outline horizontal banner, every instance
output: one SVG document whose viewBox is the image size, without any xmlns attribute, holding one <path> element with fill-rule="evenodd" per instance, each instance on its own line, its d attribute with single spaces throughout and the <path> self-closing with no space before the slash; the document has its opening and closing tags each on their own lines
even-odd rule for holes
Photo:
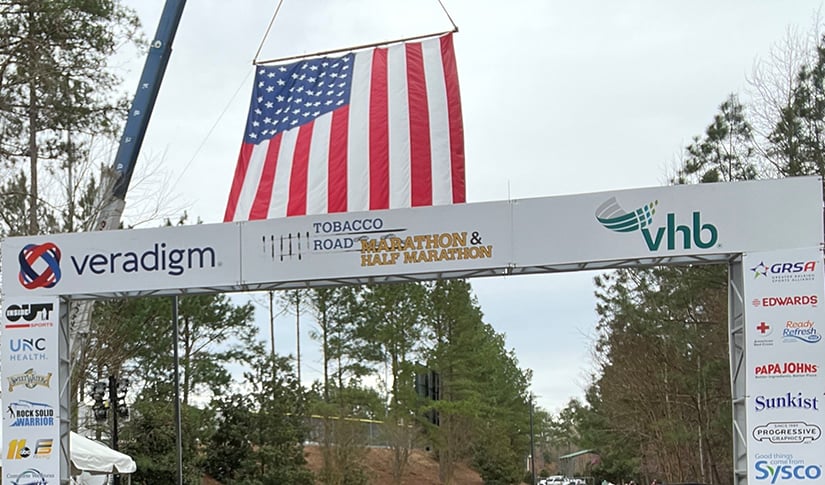
<svg viewBox="0 0 825 485">
<path fill-rule="evenodd" d="M 727 254 L 821 245 L 823 237 L 822 182 L 815 176 L 779 180 L 675 186 L 533 199 L 287 218 L 248 222 L 9 238 L 2 242 L 3 291 L 6 296 L 117 296 L 147 293 L 170 294 L 186 291 L 232 291 L 283 286 L 307 286 L 354 282 L 480 276 L 513 273 L 569 270 L 686 260 L 724 260 Z"/>
</svg>

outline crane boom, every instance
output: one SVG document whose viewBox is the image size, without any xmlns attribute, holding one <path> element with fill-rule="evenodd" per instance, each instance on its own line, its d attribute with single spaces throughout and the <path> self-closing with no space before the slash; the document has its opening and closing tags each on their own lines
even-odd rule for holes
<svg viewBox="0 0 825 485">
<path fill-rule="evenodd" d="M 166 0 L 154 38 L 151 43 L 138 86 L 130 108 L 112 167 L 102 173 L 98 205 L 100 209 L 90 230 L 109 230 L 118 229 L 125 206 L 125 199 L 136 163 L 172 50 L 173 41 L 187 0 Z M 71 312 L 70 350 L 73 365 L 77 361 L 83 350 L 85 337 L 88 336 L 94 301 L 88 300 L 73 304 Z"/>
<path fill-rule="evenodd" d="M 95 230 L 106 230 L 118 227 L 125 203 L 125 199 L 136 163 L 172 49 L 172 45 L 185 5 L 185 0 L 167 0 L 161 15 L 155 36 L 151 43 L 138 86 L 126 122 L 120 141 L 112 169 L 108 176 L 109 182 L 104 188 L 103 208 L 95 225 Z"/>
</svg>

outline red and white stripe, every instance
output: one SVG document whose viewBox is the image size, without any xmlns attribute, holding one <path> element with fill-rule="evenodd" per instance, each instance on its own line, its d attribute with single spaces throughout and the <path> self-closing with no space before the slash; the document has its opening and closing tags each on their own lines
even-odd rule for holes
<svg viewBox="0 0 825 485">
<path fill-rule="evenodd" d="M 354 57 L 350 103 L 307 124 L 281 133 L 256 145 L 242 144 L 224 221 L 252 220 L 292 216 L 448 204 L 465 202 L 463 129 L 457 72 L 451 34 L 439 38 L 358 52 Z"/>
</svg>

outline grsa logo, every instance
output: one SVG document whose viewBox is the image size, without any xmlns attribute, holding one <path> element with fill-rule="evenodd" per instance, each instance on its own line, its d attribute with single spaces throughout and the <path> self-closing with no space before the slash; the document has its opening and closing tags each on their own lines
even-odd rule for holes
<svg viewBox="0 0 825 485">
<path fill-rule="evenodd" d="M 47 242 L 39 245 L 31 244 L 26 245 L 21 251 L 18 256 L 18 260 L 20 267 L 20 271 L 18 275 L 18 280 L 26 289 L 47 288 L 52 288 L 58 283 L 61 277 L 60 261 L 61 259 L 61 250 L 53 243 Z M 45 266 L 38 264 L 39 260 L 43 262 Z M 35 266 L 43 270 L 39 273 Z"/>
<path fill-rule="evenodd" d="M 652 228 L 653 218 L 659 201 L 653 201 L 632 212 L 626 212 L 617 202 L 613 196 L 598 207 L 595 214 L 596 218 L 604 227 L 613 231 L 622 233 L 640 231 L 647 247 L 651 251 L 685 249 L 708 249 L 717 245 L 718 241 L 718 230 L 715 225 L 708 223 L 702 223 L 700 212 L 694 211 L 689 225 L 676 223 L 676 213 L 667 213 L 664 227 Z"/>
<path fill-rule="evenodd" d="M 779 481 L 814 480 L 819 479 L 822 475 L 822 469 L 820 465 L 806 465 L 802 464 L 796 465 L 784 465 L 772 466 L 765 460 L 760 460 L 755 463 L 756 476 L 754 477 L 758 480 L 769 480 L 772 485 Z"/>
<path fill-rule="evenodd" d="M 751 268 L 755 280 L 763 279 L 768 280 L 773 283 L 791 283 L 807 281 L 812 281 L 815 279 L 816 265 L 816 261 L 811 260 L 810 261 L 780 262 L 767 264 L 763 261 Z"/>
</svg>

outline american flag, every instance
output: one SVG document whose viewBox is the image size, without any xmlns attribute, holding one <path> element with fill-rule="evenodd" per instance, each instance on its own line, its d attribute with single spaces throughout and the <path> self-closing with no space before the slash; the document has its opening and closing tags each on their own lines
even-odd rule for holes
<svg viewBox="0 0 825 485">
<path fill-rule="evenodd" d="M 225 214 L 224 221 L 253 220 L 291 216 L 460 203 L 465 201 L 463 129 L 457 73 L 451 33 L 435 38 L 354 52 L 338 57 L 326 57 L 303 60 L 287 65 L 258 66 L 248 119 Z"/>
</svg>

